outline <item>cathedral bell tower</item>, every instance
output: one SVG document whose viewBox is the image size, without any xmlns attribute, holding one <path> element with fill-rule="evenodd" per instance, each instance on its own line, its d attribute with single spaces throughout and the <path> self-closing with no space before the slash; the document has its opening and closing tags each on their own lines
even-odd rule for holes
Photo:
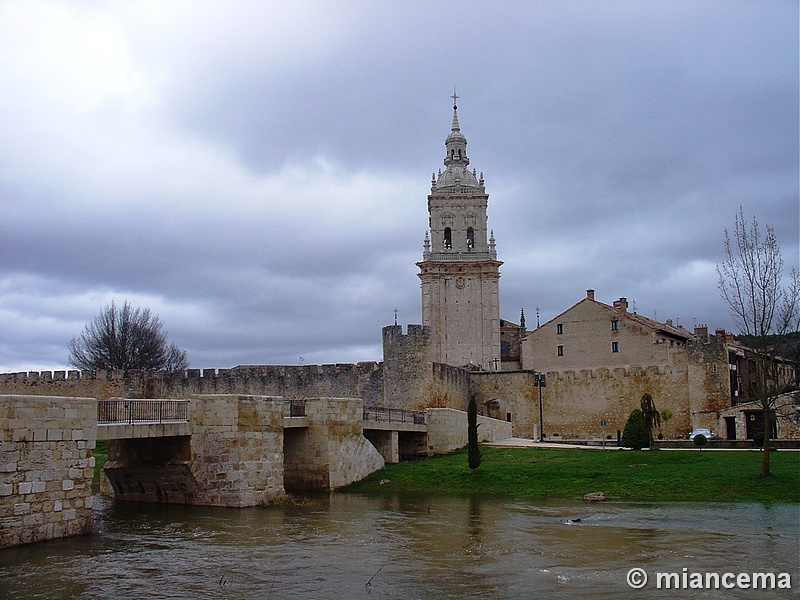
<svg viewBox="0 0 800 600">
<path fill-rule="evenodd" d="M 499 268 L 502 264 L 497 258 L 493 233 L 487 231 L 487 213 L 488 195 L 485 190 L 483 174 L 478 178 L 475 170 L 470 171 L 466 139 L 460 130 L 456 101 L 458 97 L 454 93 L 453 117 L 451 131 L 445 141 L 446 153 L 444 160 L 445 170 L 433 175 L 428 202 L 430 236 L 426 232 L 422 261 L 418 263 L 422 294 L 422 325 L 431 328 L 433 361 L 456 366 L 479 367 L 484 370 L 498 369 L 500 355 Z"/>
</svg>

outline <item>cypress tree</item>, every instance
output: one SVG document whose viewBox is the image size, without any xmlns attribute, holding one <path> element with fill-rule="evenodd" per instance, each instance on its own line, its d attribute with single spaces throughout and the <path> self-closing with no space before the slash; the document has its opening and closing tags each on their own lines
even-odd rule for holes
<svg viewBox="0 0 800 600">
<path fill-rule="evenodd" d="M 470 399 L 467 412 L 468 422 L 468 460 L 469 468 L 473 470 L 477 469 L 481 462 L 482 458 L 478 443 L 477 403 L 473 394 Z"/>
</svg>

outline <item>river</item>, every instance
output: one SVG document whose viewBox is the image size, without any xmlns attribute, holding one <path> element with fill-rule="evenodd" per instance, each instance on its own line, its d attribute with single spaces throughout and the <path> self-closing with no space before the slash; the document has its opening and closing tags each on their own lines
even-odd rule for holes
<svg viewBox="0 0 800 600">
<path fill-rule="evenodd" d="M 0 598 L 174 599 L 321 599 L 574 598 L 662 597 L 677 598 L 796 598 L 800 589 L 800 506 L 795 504 L 591 503 L 482 497 L 396 496 L 378 497 L 339 493 L 305 498 L 293 505 L 265 508 L 235 509 L 123 503 L 97 497 L 94 535 L 0 550 Z M 656 573 L 676 573 L 680 576 L 695 573 L 789 573 L 792 589 L 746 590 L 656 589 Z M 648 586 L 634 592 L 625 581 L 629 569 L 639 567 L 649 575 Z"/>
</svg>

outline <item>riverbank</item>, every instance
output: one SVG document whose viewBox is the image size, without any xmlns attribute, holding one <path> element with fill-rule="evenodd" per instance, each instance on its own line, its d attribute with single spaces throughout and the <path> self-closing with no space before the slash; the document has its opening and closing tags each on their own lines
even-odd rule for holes
<svg viewBox="0 0 800 600">
<path fill-rule="evenodd" d="M 587 493 L 603 491 L 610 500 L 640 501 L 780 502 L 800 503 L 800 453 L 785 451 L 771 453 L 772 476 L 766 479 L 760 477 L 761 453 L 757 451 L 628 451 L 624 450 L 584 451 L 577 449 L 482 446 L 483 462 L 474 473 L 468 468 L 466 448 L 446 455 L 389 465 L 363 480 L 344 489 L 349 492 L 377 493 L 492 494 L 531 498 L 580 499 Z"/>
</svg>

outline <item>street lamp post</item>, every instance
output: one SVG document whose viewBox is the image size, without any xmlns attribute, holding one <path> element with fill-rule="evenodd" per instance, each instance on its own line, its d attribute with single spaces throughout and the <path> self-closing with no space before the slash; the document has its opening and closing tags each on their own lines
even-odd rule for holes
<svg viewBox="0 0 800 600">
<path fill-rule="evenodd" d="M 546 386 L 546 375 L 543 373 L 534 372 L 534 386 L 539 388 L 539 411 L 540 415 L 539 430 L 539 441 L 544 442 L 543 414 L 542 395 L 542 388 Z"/>
</svg>

